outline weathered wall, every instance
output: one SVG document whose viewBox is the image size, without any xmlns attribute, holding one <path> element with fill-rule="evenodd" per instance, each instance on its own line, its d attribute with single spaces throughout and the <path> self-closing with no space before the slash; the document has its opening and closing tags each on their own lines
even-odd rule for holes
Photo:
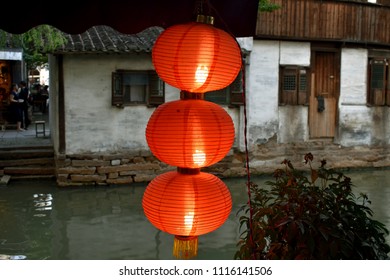
<svg viewBox="0 0 390 280">
<path fill-rule="evenodd" d="M 280 45 L 278 41 L 254 41 L 252 53 L 250 55 L 250 61 L 249 70 L 246 77 L 248 81 L 246 94 L 247 98 L 248 134 L 248 142 L 250 151 L 258 144 L 265 143 L 277 133 L 278 123 L 278 82 Z"/>
<path fill-rule="evenodd" d="M 127 106 L 123 108 L 118 108 L 111 105 L 111 73 L 117 69 L 144 70 L 154 69 L 149 55 L 115 55 L 111 56 L 85 55 L 77 55 L 73 56 L 65 56 L 64 61 L 65 101 L 66 127 L 66 154 L 76 154 L 88 152 L 115 152 L 128 149 L 133 150 L 147 150 L 148 148 L 145 137 L 145 128 L 154 108 L 149 108 L 145 105 Z M 179 90 L 166 84 L 166 102 L 179 99 Z M 235 123 L 236 132 L 239 133 L 239 109 L 226 108 Z"/>
<path fill-rule="evenodd" d="M 52 128 L 55 148 L 57 152 L 57 178 L 60 185 L 99 184 L 116 184 L 150 180 L 158 174 L 176 168 L 160 162 L 153 157 L 146 142 L 145 131 L 148 121 L 155 108 L 150 108 L 145 105 L 137 105 L 120 108 L 111 105 L 111 73 L 117 69 L 140 70 L 148 70 L 153 69 L 150 55 L 66 55 L 63 60 L 64 70 L 65 126 L 65 134 L 66 150 L 64 154 L 58 154 L 58 99 L 56 95 L 51 101 L 57 104 L 52 107 L 53 121 Z M 237 146 L 242 132 L 240 108 L 230 108 L 226 106 L 224 108 L 232 118 L 235 127 L 236 137 L 234 146 Z M 179 90 L 166 84 L 165 90 L 166 102 L 179 99 Z M 54 75 L 51 79 L 53 91 L 58 91 L 57 80 Z M 54 69 L 53 74 L 58 72 Z"/>
<path fill-rule="evenodd" d="M 308 138 L 308 106 L 278 106 L 279 78 L 279 69 L 280 65 L 295 65 L 306 66 L 310 65 L 310 43 L 270 41 L 264 41 L 256 40 L 253 44 L 253 49 L 250 55 L 250 62 L 248 74 L 247 96 L 248 118 L 248 142 L 250 150 L 256 149 L 256 145 L 265 143 L 275 136 L 279 143 L 286 143 L 306 141 Z"/>
<path fill-rule="evenodd" d="M 115 55 L 66 55 L 64 59 L 64 79 L 66 131 L 66 155 L 91 152 L 113 152 L 124 149 L 146 149 L 147 147 L 143 131 L 154 108 L 148 108 L 144 105 L 117 108 L 111 105 L 112 80 L 111 75 L 116 69 L 123 69 L 146 70 L 153 69 L 152 64 L 148 56 L 142 55 L 133 55 L 129 56 Z"/>
<path fill-rule="evenodd" d="M 390 118 L 390 108 L 386 106 L 369 107 L 366 105 L 367 83 L 367 73 L 368 53 L 367 49 L 354 49 L 342 48 L 341 65 L 341 74 L 339 112 L 338 142 L 343 146 L 367 145 L 371 146 L 380 145 L 388 145 L 390 136 L 389 124 Z"/>
<path fill-rule="evenodd" d="M 338 107 L 338 127 L 336 139 L 327 141 L 314 141 L 309 139 L 308 122 L 308 106 L 278 106 L 279 76 L 279 65 L 293 65 L 310 66 L 310 43 L 300 42 L 261 41 L 245 42 L 245 47 L 249 54 L 246 69 L 246 89 L 247 131 L 250 165 L 250 171 L 254 174 L 268 173 L 280 167 L 280 163 L 286 158 L 296 162 L 302 162 L 303 156 L 309 152 L 313 153 L 318 163 L 321 159 L 326 159 L 330 167 L 344 168 L 355 167 L 381 167 L 390 166 L 390 156 L 387 149 L 390 140 L 388 124 L 390 120 L 389 107 L 366 107 L 366 89 L 367 49 L 342 49 L 340 95 Z M 91 184 L 105 185 L 149 181 L 157 175 L 176 168 L 160 162 L 150 153 L 144 134 L 147 123 L 154 109 L 141 105 L 126 107 L 122 109 L 111 106 L 111 73 L 117 69 L 153 69 L 150 57 L 146 55 L 128 56 L 73 56 L 64 58 L 66 126 L 66 154 L 57 155 L 57 179 L 61 186 Z M 225 108 L 235 122 L 236 138 L 232 151 L 220 162 L 203 170 L 222 177 L 239 176 L 246 176 L 246 163 L 244 129 L 244 108 Z M 179 99 L 179 90 L 166 85 L 166 102 Z M 54 127 L 52 131 L 53 135 L 57 135 Z M 59 122 L 54 118 L 55 127 Z"/>
</svg>

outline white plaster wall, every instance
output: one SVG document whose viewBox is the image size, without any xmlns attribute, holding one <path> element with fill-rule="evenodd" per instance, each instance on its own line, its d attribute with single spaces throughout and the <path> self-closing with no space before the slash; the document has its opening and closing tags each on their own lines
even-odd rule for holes
<svg viewBox="0 0 390 280">
<path fill-rule="evenodd" d="M 370 145 L 371 143 L 371 114 L 366 106 L 352 105 L 346 106 L 341 106 L 339 112 L 339 136 L 338 143 L 343 146 Z"/>
<path fill-rule="evenodd" d="M 119 151 L 123 149 L 147 149 L 144 131 L 148 120 L 154 109 L 141 105 L 130 106 L 123 108 L 119 108 L 111 106 L 111 73 L 118 69 L 132 69 L 136 70 L 153 69 L 150 57 L 145 55 L 77 55 L 73 56 L 64 56 L 64 77 L 66 136 L 66 154 L 89 152 L 102 152 Z"/>
<path fill-rule="evenodd" d="M 243 51 L 249 52 L 253 50 L 253 37 L 239 37 L 241 38 L 237 38 L 237 42 L 239 43 L 240 47 Z"/>
<path fill-rule="evenodd" d="M 311 51 L 310 46 L 311 48 L 310 43 L 306 42 L 286 42 L 282 41 L 280 44 L 280 64 L 283 65 L 290 65 L 309 66 L 310 64 L 310 55 Z"/>
<path fill-rule="evenodd" d="M 65 104 L 66 116 L 66 154 L 89 152 L 114 152 L 126 149 L 142 150 L 148 148 L 144 133 L 146 125 L 155 108 L 148 108 L 144 105 L 129 106 L 122 109 L 111 106 L 111 73 L 118 69 L 140 70 L 154 69 L 149 55 L 76 55 L 64 57 Z M 308 106 L 278 106 L 279 76 L 279 64 L 310 66 L 310 43 L 298 42 L 287 42 L 254 40 L 252 45 L 246 42 L 251 50 L 248 61 L 246 76 L 247 133 L 249 150 L 275 137 L 279 143 L 301 142 L 308 140 Z M 338 141 L 343 146 L 360 145 L 369 145 L 380 142 L 389 143 L 389 129 L 385 125 L 390 119 L 388 108 L 372 108 L 366 106 L 366 89 L 367 51 L 363 49 L 343 49 L 341 59 L 341 77 L 338 121 L 339 125 Z M 230 108 L 226 106 L 225 110 L 229 113 L 235 123 L 236 137 L 235 145 L 244 151 L 244 108 Z M 179 99 L 179 90 L 166 84 L 166 102 Z M 56 137 L 57 118 L 54 118 L 53 136 Z M 50 83 L 51 93 L 55 93 L 56 82 Z M 56 101 L 55 97 L 51 95 L 51 101 Z"/>
<path fill-rule="evenodd" d="M 390 118 L 389 106 L 377 106 L 369 107 L 366 105 L 367 83 L 368 51 L 365 49 L 354 49 L 342 48 L 341 67 L 340 98 L 339 107 L 339 143 L 344 146 L 370 145 L 371 146 L 376 145 L 389 144 L 390 132 L 388 125 Z"/>
<path fill-rule="evenodd" d="M 369 145 L 367 146 L 384 145 L 390 145 L 390 132 L 388 124 L 390 121 L 390 112 L 387 106 L 368 107 L 364 105 L 342 105 L 340 108 L 339 120 L 340 118 L 339 129 L 339 143 L 343 146 L 362 146 Z"/>
<path fill-rule="evenodd" d="M 366 106 L 367 78 L 367 69 L 368 57 L 366 49 L 353 49 L 343 48 L 341 54 L 340 84 L 340 94 L 339 103 L 343 106 Z"/>
<path fill-rule="evenodd" d="M 308 139 L 308 107 L 304 106 L 278 106 L 279 78 L 279 65 L 291 65 L 310 66 L 310 43 L 300 42 L 290 42 L 270 41 L 254 40 L 253 47 L 250 57 L 250 62 L 248 74 L 247 97 L 248 129 L 248 146 L 251 151 L 257 144 L 261 144 L 267 142 L 271 138 L 276 136 L 279 143 L 303 141 Z M 243 149 L 242 144 L 239 148 Z"/>
<path fill-rule="evenodd" d="M 263 41 L 255 40 L 253 43 L 253 49 L 250 55 L 250 60 L 247 75 L 247 88 L 246 95 L 247 113 L 248 147 L 250 151 L 258 144 L 265 143 L 276 134 L 278 125 L 278 90 L 279 56 L 279 41 Z M 245 148 L 240 145 L 242 151 Z"/>
<path fill-rule="evenodd" d="M 371 119 L 369 116 L 371 115 L 370 110 L 366 105 L 367 79 L 367 66 L 368 58 L 366 49 L 351 49 L 343 48 L 341 54 L 340 87 L 339 110 L 339 134 L 338 142 L 343 146 L 368 145 L 371 143 L 371 137 L 370 126 Z"/>
<path fill-rule="evenodd" d="M 289 105 L 285 106 L 279 106 L 279 116 L 278 139 L 278 143 L 294 143 L 307 141 L 309 138 L 308 115 L 309 106 L 302 106 Z"/>
<path fill-rule="evenodd" d="M 64 64 L 66 133 L 66 154 L 73 154 L 91 152 L 115 152 L 123 150 L 149 150 L 145 137 L 145 128 L 154 108 L 149 108 L 145 105 L 138 105 L 119 108 L 111 106 L 111 73 L 118 69 L 139 70 L 154 69 L 150 56 L 146 55 L 86 55 L 64 56 Z M 180 90 L 167 84 L 165 84 L 165 102 L 180 99 Z M 236 134 L 239 133 L 239 109 L 223 107 L 231 116 L 235 124 Z"/>
</svg>

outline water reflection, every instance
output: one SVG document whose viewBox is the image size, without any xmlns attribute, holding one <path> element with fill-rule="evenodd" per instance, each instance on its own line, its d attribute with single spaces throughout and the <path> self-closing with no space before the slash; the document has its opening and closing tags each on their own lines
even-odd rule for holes
<svg viewBox="0 0 390 280">
<path fill-rule="evenodd" d="M 33 204 L 35 208 L 36 211 L 48 211 L 52 210 L 52 206 L 51 208 L 52 202 L 52 195 L 50 194 L 33 194 Z M 41 213 L 33 215 L 37 217 L 39 216 L 41 217 L 46 215 L 46 213 Z"/>
<path fill-rule="evenodd" d="M 11 256 L 30 259 L 126 259 L 132 260 L 143 259 L 172 259 L 173 236 L 160 231 L 153 227 L 144 215 L 141 205 L 145 184 L 134 184 L 130 186 L 104 187 L 58 188 L 54 182 L 50 181 L 42 182 L 33 181 L 29 182 L 11 182 L 8 186 L 0 188 L 0 256 Z M 247 200 L 247 191 L 244 177 L 224 180 L 231 192 L 233 201 L 233 209 L 226 223 L 214 232 L 199 237 L 199 244 L 198 259 L 233 259 L 239 235 L 237 211 Z M 376 171 L 368 171 L 350 172 L 351 180 L 356 186 L 356 192 L 366 192 L 372 203 L 371 207 L 374 212 L 374 218 L 386 224 L 390 229 L 390 211 L 388 206 L 390 199 L 390 173 L 384 169 Z M 257 177 L 252 180 L 261 186 L 268 177 Z"/>
</svg>

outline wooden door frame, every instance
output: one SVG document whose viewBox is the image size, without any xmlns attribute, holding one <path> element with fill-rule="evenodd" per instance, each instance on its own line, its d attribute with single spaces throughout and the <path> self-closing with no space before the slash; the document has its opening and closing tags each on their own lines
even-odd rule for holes
<svg viewBox="0 0 390 280">
<path fill-rule="evenodd" d="M 336 96 L 338 101 L 340 94 L 340 80 L 341 60 L 341 46 L 338 45 L 340 44 L 316 43 L 312 43 L 311 48 L 311 56 L 310 60 L 311 70 L 310 77 L 312 73 L 313 74 L 315 67 L 315 56 L 316 52 L 331 52 L 336 54 L 336 65 L 338 74 L 336 83 L 336 87 L 337 91 L 335 96 Z"/>
<path fill-rule="evenodd" d="M 334 43 L 312 43 L 311 46 L 310 69 L 309 82 L 310 94 L 309 99 L 314 96 L 316 91 L 315 84 L 312 78 L 315 73 L 316 53 L 319 52 L 326 52 L 335 54 L 335 64 L 337 73 L 336 77 L 335 88 L 336 108 L 335 119 L 335 132 L 333 138 L 336 138 L 338 134 L 339 114 L 339 109 L 337 105 L 339 100 L 340 94 L 341 58 L 341 48 L 340 44 Z M 309 125 L 309 137 L 312 138 L 310 131 L 310 107 L 309 109 L 309 119 L 308 117 Z M 311 106 L 311 104 L 308 105 Z"/>
</svg>

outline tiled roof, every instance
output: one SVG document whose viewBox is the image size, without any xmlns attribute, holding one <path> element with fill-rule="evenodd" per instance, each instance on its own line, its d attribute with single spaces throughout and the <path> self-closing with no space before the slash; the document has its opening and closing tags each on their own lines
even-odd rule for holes
<svg viewBox="0 0 390 280">
<path fill-rule="evenodd" d="M 163 30 L 161 27 L 151 27 L 139 33 L 130 35 L 121 33 L 108 26 L 95 26 L 81 34 L 65 34 L 67 43 L 61 47 L 57 48 L 53 53 L 120 53 L 143 52 L 150 53 L 155 41 Z"/>
</svg>

